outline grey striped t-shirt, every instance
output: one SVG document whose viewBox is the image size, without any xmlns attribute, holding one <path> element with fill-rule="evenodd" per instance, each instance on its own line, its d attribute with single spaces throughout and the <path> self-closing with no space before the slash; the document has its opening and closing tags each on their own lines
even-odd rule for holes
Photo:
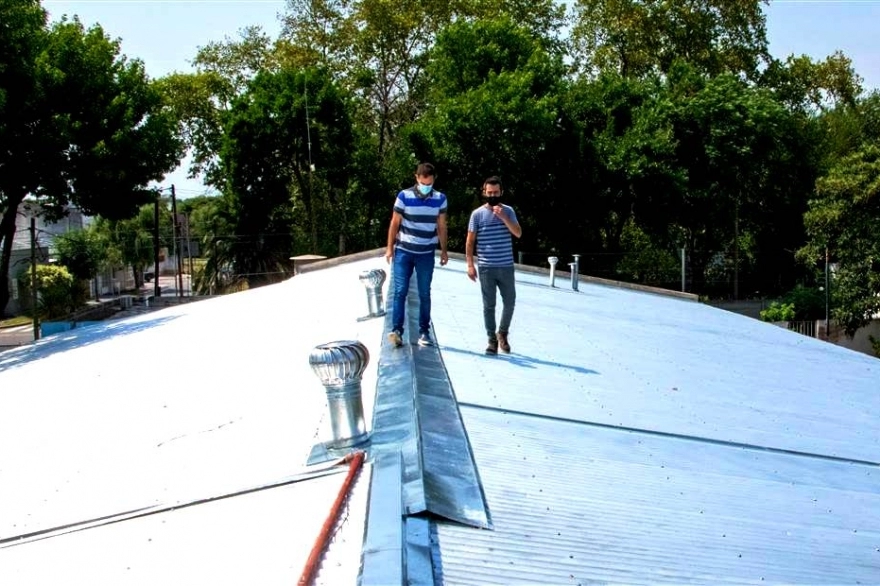
<svg viewBox="0 0 880 586">
<path fill-rule="evenodd" d="M 494 215 L 491 208 L 484 205 L 472 212 L 468 226 L 468 231 L 476 234 L 476 253 L 478 267 L 509 267 L 514 265 L 514 259 L 511 233 L 502 220 Z M 516 215 L 512 207 L 501 204 L 503 211 L 510 220 L 517 222 Z"/>
</svg>

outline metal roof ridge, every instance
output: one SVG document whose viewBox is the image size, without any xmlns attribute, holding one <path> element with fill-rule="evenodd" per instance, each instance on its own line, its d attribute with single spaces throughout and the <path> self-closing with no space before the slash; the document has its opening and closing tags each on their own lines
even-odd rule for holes
<svg viewBox="0 0 880 586">
<path fill-rule="evenodd" d="M 432 571 L 424 519 L 418 515 L 427 513 L 478 528 L 492 529 L 490 515 L 470 444 L 449 377 L 437 346 L 419 346 L 413 341 L 398 349 L 383 341 L 378 366 L 376 394 L 368 452 L 373 465 L 364 544 L 360 584 L 373 584 L 430 582 L 425 574 Z M 409 332 L 418 332 L 418 295 L 411 290 L 407 310 Z M 388 311 L 385 318 L 386 330 L 391 327 L 392 312 Z"/>
</svg>

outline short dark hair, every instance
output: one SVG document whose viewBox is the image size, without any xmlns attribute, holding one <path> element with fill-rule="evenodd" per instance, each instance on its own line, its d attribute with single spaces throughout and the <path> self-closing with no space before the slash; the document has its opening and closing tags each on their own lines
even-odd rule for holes
<svg viewBox="0 0 880 586">
<path fill-rule="evenodd" d="M 424 176 L 428 176 L 435 177 L 435 170 L 434 166 L 430 163 L 425 162 L 418 165 L 416 171 L 416 175 L 426 177 Z"/>
<path fill-rule="evenodd" d="M 486 185 L 496 185 L 503 190 L 503 186 L 500 177 L 496 176 L 491 176 L 485 180 L 483 184 L 483 189 L 485 190 Z"/>
</svg>

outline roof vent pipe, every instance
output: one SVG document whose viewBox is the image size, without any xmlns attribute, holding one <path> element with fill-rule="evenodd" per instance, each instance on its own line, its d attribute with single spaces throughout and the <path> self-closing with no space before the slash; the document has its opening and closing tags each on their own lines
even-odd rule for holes
<svg viewBox="0 0 880 586">
<path fill-rule="evenodd" d="M 574 262 L 569 265 L 572 267 L 571 277 L 572 281 L 572 289 L 578 292 L 579 272 L 579 262 L 580 254 L 573 254 Z"/>
<path fill-rule="evenodd" d="M 311 367 L 324 386 L 326 391 L 330 416 L 332 439 L 325 444 L 329 448 L 341 448 L 353 446 L 364 442 L 369 438 L 365 428 L 361 383 L 362 376 L 369 361 L 369 351 L 360 341 L 337 341 L 316 346 L 310 354 L 309 361 Z"/>
<path fill-rule="evenodd" d="M 360 272 L 359 280 L 366 287 L 369 314 L 359 319 L 359 321 L 383 316 L 387 313 L 383 310 L 382 286 L 386 278 L 386 272 L 382 269 L 372 269 L 374 270 Z"/>
<path fill-rule="evenodd" d="M 555 287 L 555 267 L 558 262 L 558 258 L 554 256 L 550 256 L 552 257 L 548 257 L 548 262 L 550 266 L 550 273 L 549 284 L 550 288 Z"/>
</svg>

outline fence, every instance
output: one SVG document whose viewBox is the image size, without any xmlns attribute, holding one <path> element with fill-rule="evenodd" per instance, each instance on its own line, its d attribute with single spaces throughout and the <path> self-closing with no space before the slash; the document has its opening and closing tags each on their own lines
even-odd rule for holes
<svg viewBox="0 0 880 586">
<path fill-rule="evenodd" d="M 816 337 L 817 330 L 816 326 L 817 322 L 814 320 L 807 320 L 805 321 L 791 321 L 787 322 L 787 327 L 788 329 L 809 337 Z"/>
</svg>

